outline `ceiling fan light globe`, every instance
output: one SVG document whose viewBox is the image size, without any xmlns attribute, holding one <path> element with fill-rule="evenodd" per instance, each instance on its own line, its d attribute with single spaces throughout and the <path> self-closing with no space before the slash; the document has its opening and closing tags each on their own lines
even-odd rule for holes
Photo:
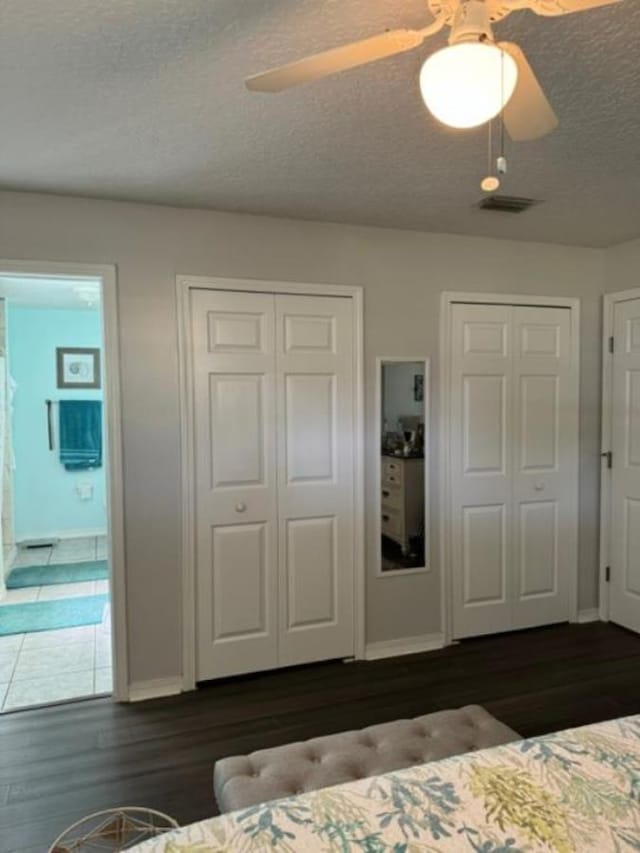
<svg viewBox="0 0 640 853">
<path fill-rule="evenodd" d="M 425 105 L 438 121 L 453 128 L 466 129 L 480 126 L 498 115 L 513 95 L 518 79 L 517 65 L 510 55 L 493 44 L 477 42 L 464 42 L 445 47 L 429 57 L 423 65 L 420 75 L 420 88 Z"/>
</svg>

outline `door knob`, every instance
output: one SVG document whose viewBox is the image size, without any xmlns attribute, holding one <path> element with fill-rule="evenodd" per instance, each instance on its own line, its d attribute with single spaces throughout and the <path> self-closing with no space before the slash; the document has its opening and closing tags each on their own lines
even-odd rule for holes
<svg viewBox="0 0 640 853">
<path fill-rule="evenodd" d="M 536 481 L 534 485 L 534 489 L 537 491 L 542 491 L 546 488 L 544 482 L 540 481 Z"/>
<path fill-rule="evenodd" d="M 239 502 L 235 507 L 236 512 L 241 513 L 245 512 L 247 508 L 245 503 L 243 502 Z"/>
</svg>

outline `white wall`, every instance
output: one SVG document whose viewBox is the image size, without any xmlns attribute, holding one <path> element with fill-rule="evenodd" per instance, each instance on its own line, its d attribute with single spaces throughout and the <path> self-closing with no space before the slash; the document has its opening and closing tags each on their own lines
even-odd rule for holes
<svg viewBox="0 0 640 853">
<path fill-rule="evenodd" d="M 609 249 L 606 254 L 605 285 L 607 292 L 612 292 L 640 288 L 640 238 Z"/>
<path fill-rule="evenodd" d="M 444 290 L 529 293 L 582 298 L 580 562 L 580 608 L 596 607 L 599 472 L 600 304 L 604 270 L 604 254 L 596 250 L 315 223 L 39 195 L 0 193 L 0 258 L 117 264 L 120 320 L 130 675 L 132 681 L 175 676 L 181 669 L 180 578 L 180 471 L 175 277 L 176 273 L 363 285 L 365 289 L 367 508 L 367 640 L 371 642 L 435 632 L 439 629 L 438 501 L 433 502 L 430 564 L 435 568 L 429 575 L 375 578 L 374 569 L 375 454 L 375 357 L 380 356 L 423 356 L 432 358 L 433 381 L 432 432 L 434 447 L 431 474 L 434 491 L 438 489 L 438 322 L 440 293 Z"/>
</svg>

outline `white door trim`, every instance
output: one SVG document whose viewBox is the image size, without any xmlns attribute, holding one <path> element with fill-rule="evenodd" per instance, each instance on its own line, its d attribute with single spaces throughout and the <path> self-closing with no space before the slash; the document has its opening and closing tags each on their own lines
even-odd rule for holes
<svg viewBox="0 0 640 853">
<path fill-rule="evenodd" d="M 183 691 L 194 690 L 196 685 L 195 566 L 194 540 L 195 520 L 195 484 L 193 474 L 194 447 L 193 436 L 193 376 L 191 358 L 191 330 L 189 314 L 189 289 L 207 289 L 248 292 L 330 296 L 352 298 L 354 307 L 354 324 L 353 328 L 355 360 L 354 371 L 356 398 L 355 424 L 354 565 L 354 635 L 355 659 L 363 659 L 365 654 L 365 581 L 364 544 L 364 390 L 363 367 L 363 287 L 293 282 L 178 275 L 176 280 L 178 328 L 181 442 L 182 529 L 183 653 Z"/>
<path fill-rule="evenodd" d="M 580 317 L 580 299 L 568 297 L 444 291 L 441 295 L 441 304 L 439 330 L 440 344 L 439 394 L 440 398 L 440 458 L 442 466 L 440 473 L 439 527 L 441 578 L 441 622 L 445 645 L 452 643 L 452 607 L 451 546 L 450 542 L 451 528 L 448 510 L 451 498 L 451 443 L 449 439 L 450 432 L 451 380 L 451 341 L 452 307 L 454 303 L 488 304 L 545 307 L 563 307 L 571 310 L 571 353 L 574 375 L 577 416 L 579 411 Z M 569 609 L 570 622 L 578 621 L 578 565 L 571 566 Z M 577 506 L 579 506 L 579 491 L 580 469 L 577 463 L 579 448 L 575 447 L 576 467 L 578 472 L 577 495 Z"/>
<path fill-rule="evenodd" d="M 114 683 L 113 698 L 118 701 L 129 701 L 129 685 L 127 639 L 127 612 L 124 529 L 122 433 L 116 267 L 111 265 L 13 260 L 0 259 L 0 275 L 37 276 L 52 278 L 97 278 L 101 280 L 103 300 L 102 311 L 105 371 L 104 396 L 107 430 L 107 487 L 109 506 L 109 528 L 110 584 Z"/>
<path fill-rule="evenodd" d="M 425 574 L 431 572 L 433 568 L 431 557 L 430 502 L 430 488 L 429 467 L 431 456 L 430 440 L 431 436 L 430 423 L 431 402 L 430 397 L 430 359 L 424 355 L 402 357 L 398 356 L 376 357 L 375 398 L 376 424 L 375 429 L 375 447 L 379 449 L 382 443 L 382 419 L 381 415 L 382 399 L 382 366 L 387 363 L 399 363 L 416 362 L 424 365 L 424 398 L 423 409 L 425 430 L 424 441 L 425 452 L 424 467 L 424 519 L 425 541 L 425 566 L 384 572 L 381 567 L 381 557 L 380 542 L 382 533 L 381 528 L 381 454 L 377 451 L 374 472 L 376 488 L 375 515 L 375 536 L 376 548 L 375 565 L 377 578 L 395 578 L 407 575 Z"/>
<path fill-rule="evenodd" d="M 609 340 L 613 337 L 615 304 L 640 298 L 640 288 L 606 294 L 603 298 L 602 385 L 601 448 L 601 475 L 600 506 L 600 541 L 599 564 L 600 571 L 599 584 L 599 612 L 601 621 L 608 621 L 610 613 L 609 606 L 609 585 L 606 578 L 607 568 L 610 564 L 611 484 L 611 472 L 607 466 L 606 454 L 612 450 L 612 404 L 613 382 L 613 357 L 609 347 Z"/>
</svg>

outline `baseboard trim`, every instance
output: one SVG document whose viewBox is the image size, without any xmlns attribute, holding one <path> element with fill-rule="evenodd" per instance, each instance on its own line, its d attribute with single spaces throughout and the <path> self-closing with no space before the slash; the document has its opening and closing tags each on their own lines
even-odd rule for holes
<svg viewBox="0 0 640 853">
<path fill-rule="evenodd" d="M 445 643 L 443 634 L 437 633 L 397 639 L 367 644 L 364 657 L 368 661 L 378 660 L 393 657 L 428 652 L 444 648 Z"/>
<path fill-rule="evenodd" d="M 182 678 L 162 678 L 147 681 L 135 682 L 129 686 L 129 702 L 136 702 L 145 701 L 150 699 L 166 697 L 178 694 L 182 692 Z"/>
<path fill-rule="evenodd" d="M 69 540 L 85 538 L 104 537 L 108 535 L 106 529 L 100 528 L 88 528 L 82 529 L 70 530 L 43 535 L 35 535 L 27 537 L 23 537 L 15 543 L 16 547 L 28 547 L 29 543 L 53 540 L 57 543 L 63 540 Z"/>
<path fill-rule="evenodd" d="M 600 621 L 600 614 L 598 608 L 593 608 L 579 611 L 577 621 L 580 624 L 593 622 Z"/>
<path fill-rule="evenodd" d="M 1 588 L 10 572 L 10 570 L 17 555 L 17 547 L 12 543 L 4 546 L 5 548 L 2 554 L 2 565 L 0 569 L 0 573 L 2 577 L 3 582 L 0 586 Z"/>
</svg>

